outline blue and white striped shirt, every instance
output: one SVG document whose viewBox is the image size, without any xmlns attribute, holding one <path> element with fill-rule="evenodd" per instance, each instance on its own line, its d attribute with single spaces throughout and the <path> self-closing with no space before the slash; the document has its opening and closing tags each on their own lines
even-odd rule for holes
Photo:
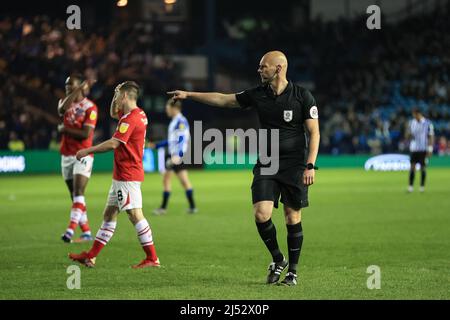
<svg viewBox="0 0 450 320">
<path fill-rule="evenodd" d="M 409 123 L 409 128 L 412 138 L 410 142 L 410 152 L 423 152 L 427 151 L 428 147 L 429 140 L 429 136 L 434 136 L 434 129 L 433 125 L 430 120 L 425 118 L 421 118 L 423 119 L 419 120 L 414 119 Z"/>
<path fill-rule="evenodd" d="M 180 113 L 175 117 L 173 118 L 169 125 L 168 134 L 168 147 L 170 156 L 176 155 L 181 157 L 187 152 L 189 144 L 190 136 L 189 125 L 187 119 Z"/>
</svg>

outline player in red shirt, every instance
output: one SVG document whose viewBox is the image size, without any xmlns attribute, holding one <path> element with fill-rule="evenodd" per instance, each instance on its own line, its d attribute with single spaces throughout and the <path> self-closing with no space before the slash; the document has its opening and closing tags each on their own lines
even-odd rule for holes
<svg viewBox="0 0 450 320">
<path fill-rule="evenodd" d="M 75 156 L 78 150 L 92 146 L 93 136 L 97 121 L 97 106 L 90 100 L 86 96 L 94 81 L 84 81 L 81 75 L 75 74 L 68 77 L 65 85 L 66 95 L 65 99 L 61 99 L 58 104 L 58 112 L 64 122 L 58 126 L 58 131 L 62 134 L 61 147 L 60 146 L 62 175 L 68 187 L 72 201 L 72 205 L 70 213 L 70 222 L 65 232 L 61 237 L 64 242 L 70 243 L 76 228 L 79 225 L 82 231 L 81 237 L 74 242 L 81 242 L 93 240 L 88 222 L 86 204 L 84 195 L 87 184 L 91 175 L 94 156 L 89 155 L 77 160 Z"/>
<path fill-rule="evenodd" d="M 110 110 L 111 117 L 120 120 L 112 138 L 96 146 L 78 151 L 76 158 L 80 159 L 92 153 L 98 153 L 114 150 L 114 159 L 113 180 L 104 212 L 104 221 L 96 236 L 94 243 L 90 251 L 79 254 L 70 253 L 69 258 L 88 267 L 93 267 L 97 256 L 113 235 L 116 227 L 118 213 L 124 209 L 127 213 L 129 218 L 135 227 L 141 245 L 146 254 L 146 258 L 132 268 L 159 267 L 160 263 L 155 250 L 151 229 L 143 214 L 142 207 L 142 195 L 140 187 L 141 183 L 144 179 L 143 161 L 143 154 L 147 123 L 146 115 L 136 104 L 139 92 L 139 87 L 134 81 L 126 81 L 116 87 Z"/>
</svg>

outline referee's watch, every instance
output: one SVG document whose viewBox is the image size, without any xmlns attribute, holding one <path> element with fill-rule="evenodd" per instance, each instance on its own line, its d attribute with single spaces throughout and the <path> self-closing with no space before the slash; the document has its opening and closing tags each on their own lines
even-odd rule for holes
<svg viewBox="0 0 450 320">
<path fill-rule="evenodd" d="M 309 163 L 306 165 L 306 169 L 308 170 L 312 170 L 313 169 L 317 170 L 320 168 L 316 167 L 313 163 Z"/>
</svg>

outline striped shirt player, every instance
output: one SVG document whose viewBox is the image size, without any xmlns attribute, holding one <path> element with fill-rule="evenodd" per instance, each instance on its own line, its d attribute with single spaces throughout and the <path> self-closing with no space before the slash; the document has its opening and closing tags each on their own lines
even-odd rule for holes
<svg viewBox="0 0 450 320">
<path fill-rule="evenodd" d="M 167 147 L 166 164 L 166 170 L 172 170 L 178 172 L 184 169 L 186 167 L 181 163 L 177 164 L 172 161 L 172 158 L 182 158 L 188 149 L 190 137 L 189 123 L 182 113 L 178 113 L 177 115 L 173 117 L 169 125 L 168 130 L 168 139 L 156 144 L 156 148 Z"/>
<path fill-rule="evenodd" d="M 87 209 L 84 195 L 85 189 L 91 175 L 94 160 L 93 155 L 88 155 L 78 161 L 75 156 L 79 150 L 92 146 L 95 128 L 97 123 L 98 113 L 97 106 L 85 96 L 86 92 L 85 90 L 89 88 L 89 83 L 82 80 L 82 76 L 78 75 L 72 75 L 66 79 L 65 87 L 67 96 L 58 102 L 58 111 L 62 118 L 63 123 L 57 127 L 62 136 L 60 148 L 62 176 L 65 181 L 70 193 L 72 200 L 70 212 L 70 222 L 65 232 L 60 238 L 66 243 L 91 241 L 92 238 L 87 216 Z M 79 239 L 71 240 L 78 225 L 80 226 L 82 233 Z"/>
<path fill-rule="evenodd" d="M 182 113 L 178 113 L 171 121 L 169 125 L 168 132 L 168 145 L 169 155 L 173 156 L 175 155 L 181 157 L 187 152 L 190 136 L 189 124 L 187 120 Z"/>
<path fill-rule="evenodd" d="M 423 192 L 426 178 L 426 165 L 427 163 L 426 158 L 433 153 L 434 134 L 434 130 L 432 122 L 424 117 L 422 113 L 417 109 L 413 109 L 412 113 L 413 115 L 413 119 L 409 124 L 409 135 L 411 139 L 409 148 L 410 150 L 410 157 L 411 165 L 409 175 L 409 181 L 408 192 L 412 192 L 414 184 L 416 163 L 419 163 L 421 170 L 421 178 L 420 191 Z"/>
<path fill-rule="evenodd" d="M 172 172 L 175 172 L 184 189 L 189 205 L 188 213 L 195 213 L 197 211 L 193 197 L 193 189 L 187 173 L 186 167 L 183 163 L 181 158 L 185 155 L 188 150 L 190 138 L 189 124 L 187 120 L 181 112 L 182 106 L 180 101 L 173 101 L 171 98 L 166 105 L 166 114 L 172 119 L 169 125 L 168 132 L 168 139 L 157 144 L 156 143 L 156 148 L 167 147 L 168 153 L 165 160 L 166 168 L 163 177 L 163 188 L 164 188 L 161 206 L 152 212 L 157 215 L 165 214 L 171 192 L 171 180 Z"/>
<path fill-rule="evenodd" d="M 110 111 L 112 117 L 119 120 L 116 130 L 112 138 L 96 146 L 82 150 L 77 153 L 77 158 L 81 158 L 87 154 L 114 150 L 114 158 L 113 179 L 104 213 L 104 221 L 96 236 L 94 243 L 90 251 L 79 254 L 68 254 L 71 259 L 90 267 L 94 266 L 96 257 L 113 236 L 116 227 L 118 212 L 126 211 L 130 220 L 134 225 L 141 245 L 146 255 L 145 259 L 133 268 L 159 267 L 160 263 L 155 250 L 151 228 L 142 211 L 142 203 L 141 184 L 144 179 L 143 158 L 146 130 L 148 121 L 144 111 L 138 107 L 136 103 L 140 87 L 135 82 L 127 81 L 117 86 Z"/>
</svg>

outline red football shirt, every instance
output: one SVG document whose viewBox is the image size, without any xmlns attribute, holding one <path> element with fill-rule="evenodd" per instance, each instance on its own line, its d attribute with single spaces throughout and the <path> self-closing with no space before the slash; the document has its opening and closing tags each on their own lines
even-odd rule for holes
<svg viewBox="0 0 450 320">
<path fill-rule="evenodd" d="M 114 150 L 114 160 L 113 179 L 119 181 L 144 181 L 143 158 L 143 154 L 145 141 L 146 129 L 148 121 L 144 111 L 140 108 L 136 108 L 127 114 L 123 115 L 119 114 L 120 118 L 119 122 L 113 137 L 121 142 L 120 146 Z"/>
<path fill-rule="evenodd" d="M 97 106 L 90 100 L 86 98 L 77 103 L 74 103 L 65 111 L 63 120 L 64 126 L 70 128 L 81 129 L 85 126 L 89 126 L 95 129 L 97 121 Z M 62 139 L 60 149 L 61 154 L 65 156 L 74 156 L 81 149 L 91 147 L 93 141 L 94 131 L 93 129 L 87 139 L 82 140 L 78 140 L 68 134 L 62 134 Z"/>
</svg>

